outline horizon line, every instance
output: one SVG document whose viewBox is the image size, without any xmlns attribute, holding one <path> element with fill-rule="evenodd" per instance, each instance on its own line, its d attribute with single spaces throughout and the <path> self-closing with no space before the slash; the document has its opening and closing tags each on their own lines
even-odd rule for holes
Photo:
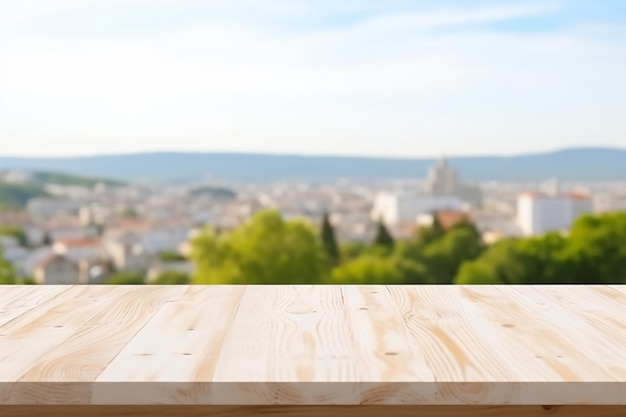
<svg viewBox="0 0 626 417">
<path fill-rule="evenodd" d="M 439 159 L 444 155 L 446 159 L 487 158 L 501 158 L 538 155 L 555 153 L 574 150 L 617 150 L 626 151 L 626 147 L 610 146 L 577 146 L 553 148 L 549 150 L 541 151 L 530 151 L 506 154 L 502 153 L 498 154 L 477 154 L 473 155 L 461 154 L 453 154 L 443 153 L 437 156 L 412 156 L 372 155 L 344 154 L 305 154 L 293 152 L 264 152 L 242 151 L 210 151 L 204 150 L 200 151 L 188 150 L 153 150 L 126 152 L 119 152 L 92 154 L 72 155 L 54 155 L 50 156 L 42 155 L 0 155 L 0 159 L 35 159 L 39 160 L 50 159 L 87 159 L 113 157 L 123 157 L 147 155 L 172 154 L 173 155 L 230 155 L 284 157 L 309 158 L 344 158 L 367 159 L 388 159 L 407 160 L 424 159 L 428 160 L 433 159 Z"/>
</svg>

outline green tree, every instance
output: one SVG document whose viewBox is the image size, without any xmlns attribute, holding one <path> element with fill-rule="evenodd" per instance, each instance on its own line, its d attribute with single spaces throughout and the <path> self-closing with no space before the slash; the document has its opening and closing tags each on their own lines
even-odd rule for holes
<svg viewBox="0 0 626 417">
<path fill-rule="evenodd" d="M 391 258 L 395 267 L 401 276 L 403 284 L 431 284 L 436 283 L 432 275 L 432 274 L 424 264 L 418 261 L 412 259 L 396 256 Z"/>
<path fill-rule="evenodd" d="M 189 284 L 191 280 L 189 275 L 183 272 L 175 271 L 166 271 L 161 273 L 153 283 L 153 284 L 158 285 L 184 285 Z"/>
<path fill-rule="evenodd" d="M 364 248 L 360 256 L 368 256 L 381 258 L 385 258 L 391 256 L 394 252 L 394 248 L 386 245 L 376 244 L 378 245 L 372 245 Z M 393 246 L 395 247 L 396 242 Z"/>
<path fill-rule="evenodd" d="M 414 241 L 406 240 L 400 240 L 395 243 L 394 248 L 393 255 L 401 258 L 413 260 L 422 260 L 423 254 Z"/>
<path fill-rule="evenodd" d="M 432 225 L 419 227 L 416 232 L 414 242 L 417 248 L 421 250 L 425 249 L 426 247 L 442 238 L 446 234 L 443 228 L 436 217 L 435 217 Z"/>
<path fill-rule="evenodd" d="M 1 247 L 0 250 L 0 285 L 9 284 L 15 284 L 15 278 L 14 271 L 12 265 L 4 258 Z"/>
<path fill-rule="evenodd" d="M 179 253 L 172 251 L 164 251 L 159 254 L 159 259 L 164 262 L 180 262 L 185 261 L 188 259 L 186 257 Z"/>
<path fill-rule="evenodd" d="M 137 211 L 134 207 L 127 207 L 123 210 L 122 215 L 123 217 L 127 218 L 134 219 L 139 217 L 139 213 Z"/>
<path fill-rule="evenodd" d="M 455 280 L 456 284 L 546 284 L 567 283 L 571 282 L 570 272 L 573 267 L 565 252 L 568 244 L 567 239 L 557 233 L 549 233 L 544 235 L 530 238 L 518 239 L 508 239 L 497 242 L 489 247 L 479 258 L 474 261 L 463 264 Z"/>
<path fill-rule="evenodd" d="M 373 245 L 387 248 L 390 251 L 394 248 L 394 238 L 389 232 L 383 221 L 382 217 L 377 224 L 377 229 L 376 234 L 374 238 Z"/>
<path fill-rule="evenodd" d="M 391 259 L 371 256 L 362 256 L 345 263 L 332 271 L 332 282 L 338 284 L 404 284 L 405 282 L 401 272 Z"/>
<path fill-rule="evenodd" d="M 485 247 L 479 232 L 470 224 L 461 224 L 452 228 L 443 236 L 426 247 L 423 254 L 425 263 L 430 273 L 438 283 L 445 284 L 451 284 L 458 272 L 462 264 L 467 261 L 471 261 L 477 258 L 482 252 Z"/>
<path fill-rule="evenodd" d="M 417 262 L 395 256 L 387 257 L 383 257 L 367 255 L 348 261 L 332 271 L 332 282 L 338 284 L 387 284 L 391 285 L 400 284 L 423 284 L 430 283 L 428 272 L 424 266 Z"/>
<path fill-rule="evenodd" d="M 246 223 L 233 231 L 218 235 L 213 228 L 208 227 L 193 240 L 191 258 L 196 264 L 196 271 L 192 279 L 194 283 L 207 284 L 313 284 L 325 282 L 329 271 L 329 263 L 324 250 L 312 225 L 302 220 L 285 221 L 276 211 L 258 211 Z"/>
<path fill-rule="evenodd" d="M 518 279 L 519 283 L 536 284 L 564 284 L 573 283 L 572 278 L 573 267 L 572 258 L 568 255 L 567 250 L 571 240 L 556 232 L 551 232 L 540 236 L 529 238 L 519 240 L 515 248 L 516 255 L 523 263 L 523 268 L 519 267 L 520 275 Z"/>
<path fill-rule="evenodd" d="M 21 246 L 27 246 L 28 242 L 27 236 L 25 232 L 21 228 L 14 226 L 4 225 L 0 225 L 0 235 L 15 237 Z"/>
<path fill-rule="evenodd" d="M 20 277 L 19 280 L 22 285 L 37 285 L 37 284 L 36 280 L 32 277 Z"/>
<path fill-rule="evenodd" d="M 568 246 L 563 256 L 570 263 L 569 282 L 579 284 L 626 284 L 626 212 L 614 212 L 597 215 L 589 215 L 583 216 L 576 221 L 571 229 L 568 239 Z"/>
<path fill-rule="evenodd" d="M 136 285 L 145 284 L 145 279 L 143 273 L 135 272 L 119 272 L 108 277 L 105 284 L 118 285 Z"/>
<path fill-rule="evenodd" d="M 0 180 L 0 210 L 16 210 L 23 209 L 27 204 L 30 199 L 37 197 L 49 197 L 50 195 L 45 191 L 43 186 L 39 184 L 14 184 L 2 182 Z"/>
<path fill-rule="evenodd" d="M 339 264 L 340 260 L 340 254 L 337 242 L 336 240 L 334 228 L 330 222 L 329 214 L 325 213 L 323 217 L 320 233 L 322 244 L 325 250 L 329 260 L 335 265 Z"/>
<path fill-rule="evenodd" d="M 363 253 L 366 248 L 364 244 L 357 242 L 348 242 L 342 243 L 339 246 L 340 257 L 342 261 L 348 261 L 356 258 L 363 254 Z"/>
<path fill-rule="evenodd" d="M 453 283 L 464 285 L 471 284 L 520 284 L 520 276 L 525 276 L 525 266 L 522 259 L 516 252 L 517 240 L 513 239 L 504 239 L 492 244 L 477 260 L 470 262 L 466 262 L 462 264 Z"/>
</svg>

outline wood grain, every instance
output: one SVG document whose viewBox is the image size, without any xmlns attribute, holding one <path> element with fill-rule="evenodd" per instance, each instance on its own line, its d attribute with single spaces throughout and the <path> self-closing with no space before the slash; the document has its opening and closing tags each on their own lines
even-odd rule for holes
<svg viewBox="0 0 626 417">
<path fill-rule="evenodd" d="M 607 287 L 615 290 L 622 293 L 622 294 L 626 294 L 626 285 L 608 285 Z"/>
<path fill-rule="evenodd" d="M 608 297 L 604 297 L 598 287 L 573 286 L 565 291 L 558 286 L 547 286 L 540 288 L 501 287 L 497 290 L 517 303 L 528 317 L 534 317 L 552 335 L 551 340 L 563 345 L 555 349 L 552 357 L 571 371 L 576 370 L 579 380 L 591 382 L 616 381 L 626 382 L 626 354 L 623 348 L 626 344 L 626 305 L 621 305 Z M 596 388 L 608 396 L 612 389 L 611 384 L 596 384 Z M 590 338 L 602 343 L 590 343 Z M 620 391 L 620 395 L 626 395 L 626 391 Z"/>
<path fill-rule="evenodd" d="M 182 403 L 202 403 L 208 384 L 202 381 L 211 381 L 224 339 L 226 332 L 232 321 L 246 287 L 238 286 L 223 286 L 217 287 L 187 286 L 178 299 L 170 300 L 165 307 L 159 310 L 137 336 L 132 339 L 97 378 L 93 388 L 91 402 L 102 404 L 153 403 L 156 398 L 161 402 Z"/>
<path fill-rule="evenodd" d="M 110 308 L 113 302 L 127 292 L 128 288 L 104 286 L 72 286 L 47 302 L 43 303 L 37 308 L 31 309 L 13 320 L 0 326 L 0 333 L 5 335 L 0 346 L 0 403 L 15 403 L 14 392 L 15 384 L 33 365 L 39 358 L 56 347 L 69 337 L 101 310 Z"/>
<path fill-rule="evenodd" d="M 97 408 L 73 409 L 116 414 L 116 405 L 133 408 L 137 413 L 160 410 L 149 405 L 176 405 L 182 409 L 241 416 L 251 412 L 311 414 L 311 406 L 338 406 L 323 410 L 350 410 L 339 405 L 355 405 L 361 411 L 375 405 L 427 407 L 412 409 L 416 413 L 451 413 L 455 406 L 489 406 L 479 410 L 489 416 L 493 409 L 514 413 L 548 411 L 533 406 L 545 404 L 571 406 L 572 415 L 589 409 L 581 406 L 626 405 L 626 293 L 623 286 L 395 286 L 373 285 L 335 286 L 289 285 L 275 286 L 0 286 L 0 410 L 37 410 L 14 408 L 10 405 L 41 406 L 100 404 Z M 604 410 L 611 415 L 618 408 L 597 408 L 596 417 Z"/>
<path fill-rule="evenodd" d="M 112 299 L 109 305 L 90 318 L 69 337 L 34 361 L 31 368 L 19 378 L 13 387 L 13 401 L 19 404 L 89 404 L 93 401 L 89 384 L 66 382 L 70 381 L 93 381 L 112 361 L 129 341 L 170 298 L 183 292 L 185 288 L 166 286 L 152 286 L 147 288 L 137 287 L 127 290 L 118 298 Z"/>
<path fill-rule="evenodd" d="M 435 377 L 424 354 L 412 344 L 410 333 L 398 308 L 385 286 L 378 285 L 374 286 L 342 286 L 342 293 L 352 331 L 357 367 L 361 381 L 370 381 L 368 389 L 364 391 L 359 401 L 362 404 L 375 404 L 380 401 L 401 403 L 409 398 L 418 403 L 427 403 L 432 397 Z M 414 390 L 418 383 L 424 389 Z M 382 381 L 376 385 L 371 381 Z"/>
<path fill-rule="evenodd" d="M 524 380 L 523 370 L 516 366 L 510 366 L 511 359 L 507 357 L 509 353 L 493 334 L 486 334 L 481 318 L 470 303 L 455 294 L 455 286 L 389 286 L 388 290 L 398 305 L 417 349 L 425 354 L 438 382 L 433 385 L 430 402 L 435 404 L 476 403 L 502 403 L 523 401 L 516 383 Z M 513 381 L 517 382 L 514 384 L 506 384 Z M 540 378 L 544 381 L 550 379 Z"/>
<path fill-rule="evenodd" d="M 63 292 L 69 290 L 69 287 L 59 286 L 47 286 L 43 288 L 31 285 L 8 285 L 0 287 L 0 327 L 27 312 L 44 304 Z M 0 337 L 4 336 L 0 330 Z"/>
<path fill-rule="evenodd" d="M 532 288 L 528 287 L 519 296 L 519 291 L 503 289 L 491 286 L 478 287 L 454 287 L 460 293 L 471 299 L 482 316 L 482 321 L 487 331 L 480 336 L 487 337 L 498 337 L 508 349 L 510 361 L 526 372 L 519 380 L 524 381 L 522 396 L 526 398 L 523 402 L 539 400 L 543 403 L 558 403 L 565 395 L 576 399 L 577 403 L 584 404 L 620 402 L 626 393 L 624 384 L 619 384 L 615 374 L 609 366 L 603 365 L 607 358 L 619 358 L 622 354 L 612 350 L 611 355 L 600 360 L 589 348 L 588 340 L 578 337 L 581 332 L 576 327 L 577 322 L 566 319 L 554 305 L 544 304 L 547 308 L 545 312 L 540 313 L 532 306 L 540 300 L 531 292 Z M 539 377 L 555 382 L 540 384 L 532 383 Z M 521 303 L 514 297 L 529 297 Z"/>
<path fill-rule="evenodd" d="M 344 406 L 246 406 L 156 405 L 133 406 L 117 405 L 92 406 L 80 405 L 59 405 L 39 406 L 15 405 L 13 406 L 0 406 L 0 417 L 150 417 L 247 417 L 261 415 L 267 417 L 317 417 L 321 416 L 336 417 L 625 417 L 626 410 L 625 406 L 478 406 L 474 405 L 454 406 L 414 406 L 410 405 L 388 406 L 374 405 Z"/>
<path fill-rule="evenodd" d="M 213 378 L 212 396 L 221 404 L 274 404 L 359 403 L 360 392 L 357 386 L 349 386 L 344 382 L 360 382 L 355 357 L 352 333 L 340 286 L 285 285 L 281 286 L 248 286 L 240 303 L 237 315 L 226 337 Z M 268 381 L 268 384 L 258 384 L 258 381 Z"/>
</svg>

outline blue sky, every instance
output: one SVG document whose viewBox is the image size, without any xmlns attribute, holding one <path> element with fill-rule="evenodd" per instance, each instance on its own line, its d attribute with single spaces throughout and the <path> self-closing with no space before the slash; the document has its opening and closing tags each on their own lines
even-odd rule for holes
<svg viewBox="0 0 626 417">
<path fill-rule="evenodd" d="M 406 156 L 509 154 L 593 145 L 626 147 L 626 2 L 619 0 L 504 1 L 304 0 L 0 0 L 0 155 L 77 155 L 167 150 Z"/>
</svg>

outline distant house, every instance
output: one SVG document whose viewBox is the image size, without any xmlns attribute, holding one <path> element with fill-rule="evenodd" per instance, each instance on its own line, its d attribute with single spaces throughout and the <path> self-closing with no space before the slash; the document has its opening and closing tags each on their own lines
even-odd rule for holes
<svg viewBox="0 0 626 417">
<path fill-rule="evenodd" d="M 86 238 L 81 238 L 61 239 L 54 242 L 53 249 L 56 253 L 65 255 L 76 262 L 84 260 L 91 262 L 106 260 L 107 254 L 100 240 L 95 238 L 84 237 Z"/>
<path fill-rule="evenodd" d="M 418 224 L 421 226 L 431 226 L 436 220 L 445 232 L 447 231 L 456 225 L 462 223 L 474 223 L 468 212 L 457 210 L 438 210 L 431 213 L 418 216 Z"/>
<path fill-rule="evenodd" d="M 55 242 L 61 240 L 77 240 L 87 238 L 97 238 L 99 233 L 97 227 L 91 226 L 85 227 L 57 228 L 49 231 L 49 235 L 52 241 Z"/>
<path fill-rule="evenodd" d="M 564 194 L 549 194 L 534 192 L 527 192 L 518 196 L 517 205 L 517 219 L 518 225 L 524 236 L 532 236 L 554 231 L 559 232 L 568 230 L 575 221 L 582 215 L 593 212 L 593 207 L 591 199 L 587 195 L 578 193 Z"/>
<path fill-rule="evenodd" d="M 459 211 L 462 205 L 462 200 L 455 196 L 439 196 L 423 195 L 403 193 L 381 193 L 376 196 L 371 214 L 372 220 L 377 221 L 381 219 L 389 226 L 400 224 L 415 223 L 416 218 L 421 215 L 444 210 Z"/>
<path fill-rule="evenodd" d="M 145 232 L 143 235 L 142 241 L 145 251 L 151 254 L 157 254 L 164 251 L 175 251 L 179 250 L 180 246 L 189 239 L 189 229 L 185 227 L 161 227 L 159 228 L 155 228 Z"/>
<path fill-rule="evenodd" d="M 27 243 L 32 246 L 40 246 L 44 244 L 46 232 L 43 228 L 34 226 L 27 226 L 23 228 L 27 238 Z"/>
<path fill-rule="evenodd" d="M 61 285 L 71 285 L 87 283 L 86 275 L 81 273 L 81 268 L 78 263 L 61 254 L 53 254 L 40 261 L 36 266 L 34 272 L 34 279 L 38 284 Z"/>
<path fill-rule="evenodd" d="M 132 232 L 127 232 L 110 239 L 106 242 L 106 247 L 110 255 L 114 266 L 117 270 L 124 271 L 146 271 L 149 267 L 153 257 L 145 251 L 142 238 L 139 234 Z"/>
<path fill-rule="evenodd" d="M 473 223 L 473 222 L 468 212 L 447 210 L 445 211 L 437 211 L 434 213 L 434 217 L 437 221 L 444 231 L 446 231 L 459 224 L 466 223 Z"/>
</svg>

